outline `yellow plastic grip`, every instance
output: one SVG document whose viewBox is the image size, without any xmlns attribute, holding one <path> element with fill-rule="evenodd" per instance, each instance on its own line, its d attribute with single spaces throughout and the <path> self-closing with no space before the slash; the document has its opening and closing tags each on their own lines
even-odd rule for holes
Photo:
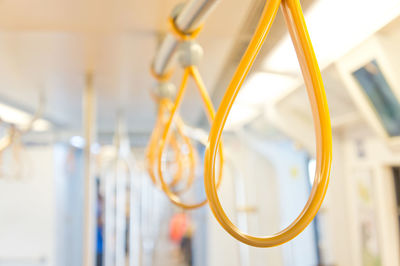
<svg viewBox="0 0 400 266">
<path fill-rule="evenodd" d="M 188 150 L 189 168 L 189 173 L 185 187 L 181 190 L 175 190 L 175 194 L 180 194 L 186 191 L 190 188 L 193 183 L 195 179 L 195 172 L 196 160 L 195 153 L 196 155 L 195 149 L 192 144 L 189 137 L 187 137 L 184 133 L 184 124 L 180 117 L 176 115 L 175 120 L 176 118 L 176 124 L 177 132 L 181 137 L 182 138 L 185 145 L 187 146 Z M 183 160 L 183 157 L 181 157 L 177 160 Z M 170 185 L 173 186 L 173 184 Z"/>
<path fill-rule="evenodd" d="M 250 43 L 227 89 L 216 115 L 210 131 L 209 144 L 206 150 L 205 169 L 205 188 L 211 209 L 217 220 L 226 231 L 239 241 L 255 247 L 271 247 L 280 245 L 292 239 L 302 232 L 310 223 L 317 213 L 322 203 L 328 187 L 332 153 L 332 139 L 329 112 L 321 75 L 307 30 L 299 0 L 267 0 L 259 23 Z M 218 147 L 227 117 L 243 82 L 247 75 L 271 27 L 280 4 L 282 4 L 282 9 L 297 55 L 300 64 L 312 110 L 316 140 L 317 165 L 313 187 L 307 203 L 297 218 L 285 229 L 271 236 L 261 237 L 251 236 L 240 231 L 229 219 L 223 209 L 218 197 L 214 178 L 215 174 L 215 165 Z"/>
<path fill-rule="evenodd" d="M 169 186 L 165 181 L 163 177 L 162 160 L 162 155 L 169 137 L 170 137 L 170 130 L 176 114 L 182 100 L 186 87 L 189 76 L 192 76 L 196 83 L 201 95 L 210 121 L 214 119 L 215 112 L 210 99 L 203 83 L 197 70 L 193 65 L 189 67 L 185 68 L 181 84 L 176 97 L 174 105 L 170 113 L 170 116 L 162 134 L 159 153 L 158 154 L 158 175 L 161 182 L 161 186 L 164 191 L 171 202 L 180 207 L 184 209 L 193 209 L 201 207 L 207 203 L 207 199 L 204 200 L 198 203 L 190 204 L 185 203 L 181 201 L 177 194 L 172 191 Z M 220 184 L 222 179 L 223 172 L 222 170 L 223 160 L 223 156 L 222 145 L 220 142 L 218 146 L 219 160 L 220 160 L 219 175 L 217 183 L 218 188 Z"/>
<path fill-rule="evenodd" d="M 198 36 L 202 29 L 202 26 L 199 27 L 193 31 L 188 33 L 186 33 L 182 31 L 177 27 L 175 22 L 173 18 L 169 17 L 168 22 L 170 27 L 170 31 L 178 40 L 183 41 L 187 41 L 195 39 Z"/>
<path fill-rule="evenodd" d="M 158 81 L 160 82 L 164 82 L 168 81 L 171 77 L 173 73 L 173 70 L 171 70 L 168 72 L 162 75 L 157 74 L 154 69 L 153 66 L 150 68 L 150 72 L 153 77 L 154 78 Z"/>
<path fill-rule="evenodd" d="M 177 142 L 176 138 L 171 138 L 170 140 L 170 144 L 174 153 L 174 160 L 177 164 L 177 170 L 173 177 L 172 181 L 170 182 L 170 186 L 175 187 L 181 180 L 182 179 L 183 165 L 182 155 L 183 155 L 180 149 L 178 141 Z"/>
</svg>

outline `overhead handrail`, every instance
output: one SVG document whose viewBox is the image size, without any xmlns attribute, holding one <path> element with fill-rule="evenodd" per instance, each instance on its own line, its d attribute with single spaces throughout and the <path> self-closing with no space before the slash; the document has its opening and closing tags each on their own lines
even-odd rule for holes
<svg viewBox="0 0 400 266">
<path fill-rule="evenodd" d="M 328 187 L 332 155 L 332 136 L 328 106 L 321 75 L 304 19 L 299 0 L 267 0 L 257 28 L 246 50 L 226 91 L 211 127 L 209 138 L 209 144 L 206 149 L 205 170 L 205 186 L 206 192 L 212 212 L 222 227 L 231 235 L 238 240 L 249 245 L 257 247 L 271 247 L 279 245 L 291 240 L 303 231 L 311 222 L 317 213 L 323 201 Z M 251 236 L 243 232 L 230 221 L 222 207 L 217 194 L 217 186 L 214 179 L 216 159 L 219 145 L 225 124 L 236 97 L 255 59 L 265 40 L 277 13 L 279 6 L 282 6 L 283 13 L 300 65 L 312 109 L 316 141 L 317 164 L 313 186 L 310 196 L 304 208 L 299 215 L 288 227 L 273 235 L 264 237 Z"/>
<path fill-rule="evenodd" d="M 177 7 L 171 16 L 177 29 L 185 34 L 189 34 L 200 27 L 213 9 L 221 0 L 191 0 L 186 3 Z M 163 76 L 167 73 L 171 73 L 171 68 L 172 62 L 177 50 L 180 41 L 172 33 L 168 33 L 163 40 L 157 51 L 152 64 L 152 72 L 157 76 Z"/>
</svg>

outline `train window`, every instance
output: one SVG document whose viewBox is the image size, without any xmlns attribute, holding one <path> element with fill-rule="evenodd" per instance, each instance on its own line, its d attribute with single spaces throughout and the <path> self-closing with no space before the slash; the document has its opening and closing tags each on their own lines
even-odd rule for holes
<svg viewBox="0 0 400 266">
<path fill-rule="evenodd" d="M 388 135 L 392 137 L 396 136 L 400 136 L 400 105 L 392 89 L 380 69 L 376 60 L 373 60 L 368 63 L 351 74 L 356 78 L 356 79 L 375 110 L 382 124 Z"/>
</svg>

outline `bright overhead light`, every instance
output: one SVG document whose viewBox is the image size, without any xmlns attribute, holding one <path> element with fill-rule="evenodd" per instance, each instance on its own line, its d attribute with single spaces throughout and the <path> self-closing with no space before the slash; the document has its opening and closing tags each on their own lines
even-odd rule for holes
<svg viewBox="0 0 400 266">
<path fill-rule="evenodd" d="M 7 123 L 14 124 L 19 128 L 24 129 L 28 126 L 31 121 L 33 117 L 32 115 L 19 109 L 13 107 L 2 103 L 0 103 L 0 119 Z M 44 131 L 48 130 L 51 126 L 49 122 L 47 120 L 41 119 L 37 119 L 34 123 L 32 127 L 32 130 L 37 131 Z"/>
<path fill-rule="evenodd" d="M 229 115 L 225 125 L 225 130 L 230 131 L 234 130 L 242 126 L 247 123 L 253 119 L 260 113 L 258 109 L 253 106 L 236 103 L 235 103 L 232 108 Z"/>
<path fill-rule="evenodd" d="M 236 102 L 239 104 L 245 104 L 254 105 L 267 104 L 275 100 L 280 96 L 287 91 L 288 88 L 296 83 L 296 79 L 290 76 L 278 74 L 262 72 L 257 72 L 252 74 L 244 84 L 238 95 Z"/>
<path fill-rule="evenodd" d="M 257 72 L 252 74 L 251 74 L 242 87 L 232 108 L 225 127 L 226 130 L 234 130 L 249 122 L 257 116 L 264 109 L 263 106 L 269 104 L 274 101 L 288 90 L 288 88 L 296 82 L 296 79 L 290 76 L 263 72 Z"/>
<path fill-rule="evenodd" d="M 85 139 L 83 137 L 79 136 L 73 136 L 72 138 L 71 136 L 70 143 L 73 147 L 81 149 L 84 148 L 85 144 Z"/>
<path fill-rule="evenodd" d="M 305 14 L 305 18 L 307 25 L 320 66 L 322 69 L 336 60 L 365 40 L 400 14 L 400 2 L 397 0 L 354 0 L 350 1 L 346 0 L 318 0 Z M 262 63 L 262 69 L 275 71 L 285 73 L 296 73 L 300 74 L 299 66 L 295 52 L 292 43 L 288 34 L 286 35 L 270 54 Z"/>
<path fill-rule="evenodd" d="M 51 126 L 50 122 L 46 121 L 48 120 L 41 119 L 37 119 L 33 124 L 32 129 L 34 131 L 39 131 L 41 132 L 49 130 Z"/>
</svg>

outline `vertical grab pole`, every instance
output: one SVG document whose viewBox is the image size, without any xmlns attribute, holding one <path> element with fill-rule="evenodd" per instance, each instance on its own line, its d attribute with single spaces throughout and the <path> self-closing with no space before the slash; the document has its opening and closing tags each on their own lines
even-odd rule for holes
<svg viewBox="0 0 400 266">
<path fill-rule="evenodd" d="M 134 170 L 130 177 L 130 213 L 129 238 L 130 242 L 129 249 L 129 266 L 141 266 L 141 248 L 140 246 L 142 241 L 140 233 L 141 231 L 140 217 L 141 209 L 141 195 L 142 179 L 143 177 L 141 173 L 138 168 L 134 168 Z"/>
<path fill-rule="evenodd" d="M 126 249 L 125 249 L 127 241 L 126 234 L 127 225 L 126 221 L 127 193 L 127 185 L 130 179 L 131 172 L 129 163 L 128 162 L 130 151 L 129 137 L 128 136 L 127 130 L 124 125 L 121 113 L 119 113 L 115 137 L 114 141 L 116 149 L 116 161 L 115 184 L 115 202 L 116 206 L 115 211 L 115 265 L 126 265 Z M 121 167 L 125 167 L 124 171 Z"/>
<path fill-rule="evenodd" d="M 94 266 L 95 258 L 95 234 L 96 222 L 95 215 L 96 217 L 95 208 L 95 184 L 93 166 L 93 157 L 91 152 L 91 148 L 95 138 L 96 104 L 95 92 L 93 85 L 93 78 L 92 73 L 88 72 L 85 78 L 85 86 L 83 94 L 83 125 L 85 142 L 84 153 L 84 211 L 83 218 L 84 216 L 83 229 L 83 253 L 82 257 L 83 261 L 82 266 Z"/>
</svg>

